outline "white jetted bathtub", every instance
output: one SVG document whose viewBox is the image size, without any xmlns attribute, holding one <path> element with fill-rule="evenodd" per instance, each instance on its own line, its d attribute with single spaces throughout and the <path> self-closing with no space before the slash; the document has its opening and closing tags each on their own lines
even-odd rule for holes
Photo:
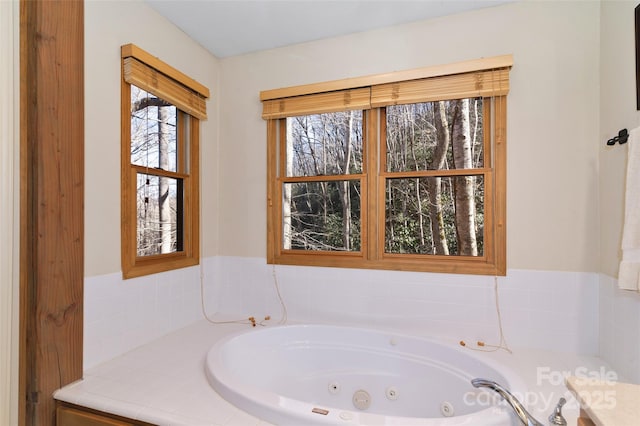
<svg viewBox="0 0 640 426">
<path fill-rule="evenodd" d="M 294 325 L 254 329 L 226 337 L 214 345 L 207 355 L 206 372 L 212 387 L 227 400 L 246 412 L 275 424 L 300 426 L 318 424 L 353 425 L 421 425 L 425 426 L 482 425 L 518 425 L 516 418 L 504 404 L 497 407 L 493 404 L 501 399 L 488 391 L 474 388 L 470 382 L 472 378 L 480 377 L 496 381 L 516 394 L 523 392 L 522 381 L 511 372 L 482 358 L 472 351 L 430 340 L 398 334 L 356 328 L 320 325 Z"/>
</svg>

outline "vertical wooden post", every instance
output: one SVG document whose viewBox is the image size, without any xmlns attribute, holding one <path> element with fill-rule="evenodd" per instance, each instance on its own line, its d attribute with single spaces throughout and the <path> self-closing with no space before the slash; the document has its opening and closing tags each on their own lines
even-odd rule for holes
<svg viewBox="0 0 640 426">
<path fill-rule="evenodd" d="M 51 394 L 57 389 L 82 377 L 83 266 L 84 130 L 84 4 L 80 1 L 20 0 L 20 98 L 21 209 L 20 242 L 20 329 L 20 425 L 53 426 L 55 419 L 55 405 Z"/>
</svg>

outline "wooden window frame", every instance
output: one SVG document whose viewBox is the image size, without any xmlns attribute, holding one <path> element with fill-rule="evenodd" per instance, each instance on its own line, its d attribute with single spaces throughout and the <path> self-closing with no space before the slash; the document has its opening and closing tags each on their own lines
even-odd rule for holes
<svg viewBox="0 0 640 426">
<path fill-rule="evenodd" d="M 297 265 L 359 268 L 506 276 L 506 165 L 507 95 L 509 88 L 509 71 L 513 63 L 511 54 L 434 67 L 264 91 L 260 95 L 263 106 L 263 117 L 267 122 L 267 263 Z M 431 176 L 478 175 L 484 176 L 485 202 L 484 250 L 481 256 L 402 254 L 385 253 L 384 248 L 385 187 L 386 179 L 404 174 L 386 172 L 383 167 L 386 145 L 384 138 L 384 108 L 388 105 L 468 98 L 482 96 L 486 123 L 492 123 L 485 127 L 485 163 L 483 169 L 423 171 L 416 174 L 426 177 Z M 348 178 L 361 178 L 361 250 L 357 252 L 343 252 L 288 250 L 283 249 L 282 198 L 282 185 L 295 179 L 286 176 L 283 169 L 286 117 L 336 111 L 357 110 L 363 109 L 363 143 L 365 152 L 362 175 L 348 175 Z M 363 90 L 369 90 L 369 103 L 363 102 Z M 321 176 L 322 180 L 341 179 L 345 176 Z"/>
<path fill-rule="evenodd" d="M 131 278 L 195 265 L 199 264 L 200 247 L 199 216 L 199 192 L 200 162 L 199 157 L 200 119 L 206 119 L 206 107 L 205 100 L 210 96 L 207 88 L 136 46 L 129 44 L 122 47 L 121 120 L 121 255 L 123 279 Z M 182 235 L 182 250 L 170 253 L 146 256 L 137 256 L 137 204 L 136 206 L 138 173 L 179 179 L 183 182 Z M 179 158 L 176 172 L 154 169 L 137 165 L 131 163 L 131 84 L 168 101 L 176 107 L 178 128 L 187 130 L 178 132 L 177 139 Z M 132 63 L 136 68 L 132 71 L 130 67 Z"/>
</svg>

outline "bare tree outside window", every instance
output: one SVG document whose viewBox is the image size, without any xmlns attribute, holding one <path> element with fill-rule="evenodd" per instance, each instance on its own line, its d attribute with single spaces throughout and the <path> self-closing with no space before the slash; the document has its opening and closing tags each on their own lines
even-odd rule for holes
<svg viewBox="0 0 640 426">
<path fill-rule="evenodd" d="M 449 255 L 483 256 L 484 194 L 484 178 L 465 172 L 484 167 L 482 98 L 476 98 L 390 106 L 386 107 L 386 158 L 387 172 L 398 175 L 386 180 L 386 198 L 385 251 L 389 253 L 404 253 Z M 411 177 L 405 176 L 410 172 L 436 171 L 463 171 L 454 176 L 449 174 Z"/>
<path fill-rule="evenodd" d="M 156 174 L 138 173 L 137 184 L 137 256 L 145 256 L 169 253 L 180 250 L 178 212 L 182 208 L 181 189 L 181 180 Z M 131 89 L 131 163 L 156 171 L 176 171 L 178 158 L 177 151 L 177 110 L 175 106 L 133 85 Z"/>
<path fill-rule="evenodd" d="M 333 251 L 360 251 L 361 201 L 360 179 L 349 179 L 349 175 L 362 173 L 363 149 L 362 126 L 362 111 L 348 111 L 287 118 L 286 153 L 286 176 L 303 178 L 297 182 L 283 184 L 283 245 L 285 249 Z M 326 180 L 316 178 L 326 176 Z"/>
</svg>

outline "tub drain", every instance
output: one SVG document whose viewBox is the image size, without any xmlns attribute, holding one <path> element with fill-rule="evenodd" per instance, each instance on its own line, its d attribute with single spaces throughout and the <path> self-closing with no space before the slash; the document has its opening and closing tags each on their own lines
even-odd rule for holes
<svg viewBox="0 0 640 426">
<path fill-rule="evenodd" d="M 352 400 L 355 407 L 360 410 L 365 410 L 369 408 L 371 403 L 371 399 L 370 395 L 367 391 L 363 390 L 357 390 L 354 394 Z"/>
</svg>

